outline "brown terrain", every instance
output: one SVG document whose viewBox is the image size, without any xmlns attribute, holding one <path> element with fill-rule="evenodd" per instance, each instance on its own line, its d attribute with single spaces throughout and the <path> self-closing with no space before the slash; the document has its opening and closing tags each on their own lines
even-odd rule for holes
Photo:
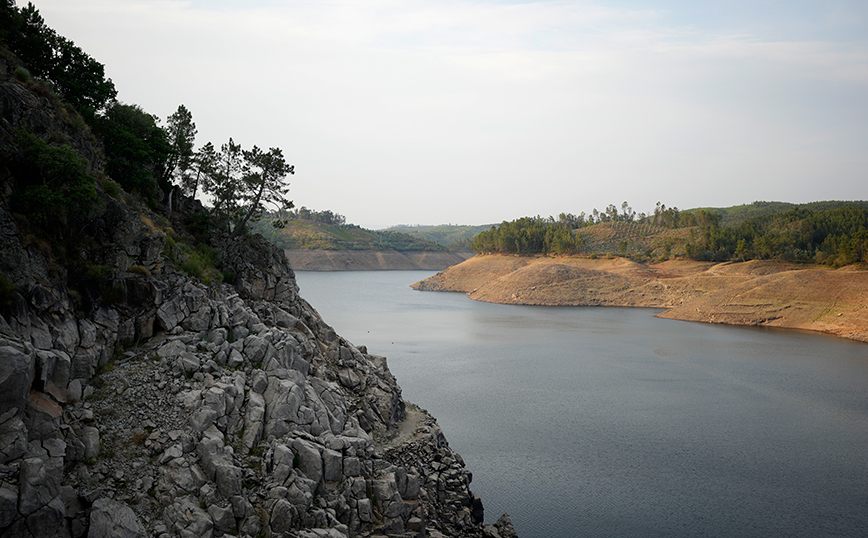
<svg viewBox="0 0 868 538">
<path fill-rule="evenodd" d="M 434 251 L 409 251 L 405 252 L 391 251 L 357 250 L 315 250 L 293 249 L 285 251 L 291 267 L 295 270 L 306 271 L 348 271 L 381 270 L 442 270 L 462 262 L 471 257 L 471 253 L 442 252 Z"/>
<path fill-rule="evenodd" d="M 485 255 L 472 258 L 413 285 L 417 290 L 464 292 L 472 299 L 491 303 L 563 306 L 617 306 L 662 308 L 667 310 L 657 315 L 664 318 L 736 325 L 757 325 L 817 331 L 868 343 L 868 270 L 863 266 L 850 266 L 836 270 L 816 265 L 796 265 L 773 261 L 761 261 L 713 263 L 678 260 L 646 265 L 623 258 L 597 259 L 578 257 L 525 257 L 498 255 Z"/>
</svg>

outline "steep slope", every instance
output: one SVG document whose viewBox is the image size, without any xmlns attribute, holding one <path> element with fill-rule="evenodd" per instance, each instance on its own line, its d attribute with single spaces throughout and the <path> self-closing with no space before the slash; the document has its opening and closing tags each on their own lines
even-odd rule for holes
<svg viewBox="0 0 868 538">
<path fill-rule="evenodd" d="M 341 338 L 301 296 L 283 252 L 256 236 L 228 243 L 225 237 L 213 236 L 224 272 L 233 276 L 233 285 L 202 281 L 178 271 L 183 250 L 166 232 L 177 222 L 142 207 L 102 174 L 99 149 L 86 129 L 74 126 L 50 98 L 13 80 L 6 62 L 0 62 L 0 104 L 3 114 L 0 136 L 0 261 L 0 469 L 0 535 L 7 537 L 158 536 L 207 537 L 228 535 L 322 537 L 371 536 L 482 536 L 496 531 L 482 526 L 482 501 L 469 490 L 471 476 L 431 416 L 406 404 L 385 360 Z M 85 228 L 54 230 L 49 242 L 21 216 L 11 213 L 8 197 L 27 179 L 14 164 L 21 158 L 15 132 L 24 128 L 45 143 L 72 148 L 96 176 L 94 202 Z M 506 517 L 497 526 L 500 536 L 515 536 Z M 196 204 L 186 199 L 175 206 L 196 210 Z"/>
</svg>

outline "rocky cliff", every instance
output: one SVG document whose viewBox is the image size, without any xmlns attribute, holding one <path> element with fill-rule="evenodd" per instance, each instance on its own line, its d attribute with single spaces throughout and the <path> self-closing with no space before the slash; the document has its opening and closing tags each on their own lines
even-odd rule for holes
<svg viewBox="0 0 868 538">
<path fill-rule="evenodd" d="M 111 196 L 100 186 L 98 209 L 62 264 L 56 246 L 43 241 L 7 204 L 17 185 L 15 132 L 22 128 L 48 141 L 62 141 L 86 159 L 90 170 L 100 172 L 100 151 L 84 130 L 74 128 L 52 100 L 11 79 L 5 59 L 0 66 L 0 151 L 3 194 L 0 204 L 0 272 L 10 284 L 0 315 L 0 535 L 5 537 L 284 536 L 313 537 L 380 536 L 515 536 L 507 515 L 492 526 L 482 526 L 482 501 L 470 491 L 471 475 L 429 414 L 406 403 L 385 359 L 341 338 L 298 293 L 294 275 L 282 252 L 254 236 L 229 245 L 219 239 L 223 268 L 235 275 L 234 284 L 206 284 L 179 272 L 171 261 L 175 249 L 159 224 L 167 219 L 140 206 L 122 192 Z M 76 266 L 90 266 L 103 281 L 70 289 Z"/>
</svg>

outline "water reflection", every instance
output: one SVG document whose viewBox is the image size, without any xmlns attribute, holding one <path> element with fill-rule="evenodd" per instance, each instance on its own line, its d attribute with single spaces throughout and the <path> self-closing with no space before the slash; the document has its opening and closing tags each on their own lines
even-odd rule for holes
<svg viewBox="0 0 868 538">
<path fill-rule="evenodd" d="M 451 443 L 474 472 L 473 490 L 483 496 L 489 520 L 509 510 L 522 537 L 579 536 L 868 536 L 868 346 L 798 332 L 716 326 L 657 319 L 652 311 L 635 309 L 524 307 L 475 303 L 458 294 L 416 292 L 406 287 L 432 273 L 406 272 L 364 272 L 356 273 L 299 273 L 301 292 L 342 336 L 386 357 L 407 398 L 430 410 L 439 420 Z"/>
</svg>

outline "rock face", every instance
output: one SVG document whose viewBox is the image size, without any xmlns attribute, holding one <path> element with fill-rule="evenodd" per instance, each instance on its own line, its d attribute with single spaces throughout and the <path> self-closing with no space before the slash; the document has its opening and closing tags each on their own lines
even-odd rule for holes
<svg viewBox="0 0 868 538">
<path fill-rule="evenodd" d="M 409 441 L 381 447 L 378 442 L 407 421 L 400 389 L 382 357 L 370 355 L 339 336 L 299 297 L 288 271 L 265 286 L 250 286 L 247 301 L 233 288 L 211 289 L 173 273 L 162 276 L 162 302 L 155 303 L 157 334 L 118 357 L 110 359 L 119 329 L 132 320 L 109 308 L 94 319 L 79 319 L 52 290 L 40 292 L 51 298 L 22 307 L 0 332 L 0 383 L 3 405 L 0 426 L 0 528 L 6 536 L 217 536 L 226 535 L 305 536 L 298 529 L 317 529 L 316 536 L 421 535 L 482 536 L 482 505 L 469 488 L 470 476 L 459 455 L 451 451 L 434 419 L 426 415 Z M 262 299 L 282 289 L 281 301 Z M 101 364 L 110 366 L 94 377 Z"/>
<path fill-rule="evenodd" d="M 0 202 L 0 272 L 16 287 L 17 303 L 0 311 L 0 537 L 155 537 L 284 536 L 302 537 L 395 536 L 484 536 L 481 501 L 469 490 L 470 476 L 459 456 L 451 451 L 433 417 L 414 410 L 415 423 L 408 423 L 407 405 L 384 357 L 372 355 L 337 335 L 301 297 L 283 252 L 254 237 L 223 247 L 223 265 L 236 273 L 235 285 L 207 285 L 178 273 L 163 255 L 167 236 L 153 226 L 151 216 L 106 196 L 89 229 L 90 261 L 106 266 L 122 298 L 113 305 L 73 297 L 63 284 L 65 272 L 19 230 L 5 203 Z M 53 119 L 47 100 L 36 99 L 5 78 L 0 93 L 3 115 L 0 154 L 8 156 L 15 124 L 50 131 Z M 7 169 L 0 165 L 0 179 L 11 189 Z M 100 168 L 96 151 L 88 166 Z M 396 443 L 395 432 L 410 432 Z"/>
</svg>

